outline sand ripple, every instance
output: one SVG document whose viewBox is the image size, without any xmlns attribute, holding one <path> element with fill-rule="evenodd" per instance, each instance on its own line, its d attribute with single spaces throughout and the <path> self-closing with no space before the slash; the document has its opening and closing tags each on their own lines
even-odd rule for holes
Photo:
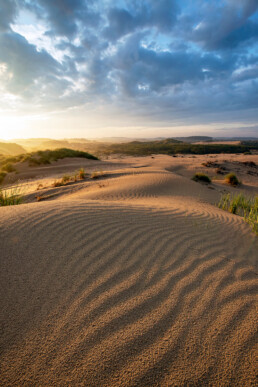
<svg viewBox="0 0 258 387">
<path fill-rule="evenodd" d="M 257 292 L 258 288 L 256 267 L 257 241 L 245 223 L 239 218 L 220 210 L 208 203 L 208 189 L 191 182 L 187 189 L 185 179 L 164 172 L 153 174 L 140 173 L 113 179 L 102 189 L 95 188 L 61 200 L 1 209 L 0 229 L 1 241 L 1 385 L 27 385 L 148 386 L 255 385 L 257 316 Z"/>
</svg>

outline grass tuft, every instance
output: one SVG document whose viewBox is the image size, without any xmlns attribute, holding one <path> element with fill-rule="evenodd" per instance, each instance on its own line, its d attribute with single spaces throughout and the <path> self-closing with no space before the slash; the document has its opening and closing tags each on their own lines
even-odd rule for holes
<svg viewBox="0 0 258 387">
<path fill-rule="evenodd" d="M 80 168 L 79 173 L 79 179 L 81 180 L 85 179 L 85 172 L 84 168 Z"/>
<path fill-rule="evenodd" d="M 78 171 L 80 172 L 76 172 L 72 175 L 65 174 L 61 179 L 62 180 L 55 180 L 53 184 L 53 187 L 58 187 L 66 185 L 70 183 L 77 182 L 78 179 L 81 180 L 85 179 L 85 172 L 83 168 L 82 168 Z"/>
<path fill-rule="evenodd" d="M 197 182 L 200 182 L 211 183 L 211 179 L 209 178 L 210 177 L 202 173 L 194 173 L 196 174 L 192 177 L 192 181 L 193 180 Z"/>
<path fill-rule="evenodd" d="M 62 183 L 65 184 L 71 181 L 72 177 L 70 175 L 67 174 L 63 175 L 63 176 L 61 180 Z"/>
<path fill-rule="evenodd" d="M 218 207 L 229 212 L 243 217 L 246 222 L 251 226 L 254 232 L 258 235 L 258 195 L 252 198 L 245 197 L 243 194 L 233 195 L 229 194 L 225 194 L 221 196 L 221 198 Z"/>
<path fill-rule="evenodd" d="M 19 187 L 14 187 L 10 189 L 0 190 L 0 206 L 6 206 L 13 205 L 17 205 L 22 203 L 22 197 L 21 192 Z"/>
<path fill-rule="evenodd" d="M 100 177 L 100 174 L 97 172 L 95 171 L 91 173 L 91 179 L 96 179 Z"/>
<path fill-rule="evenodd" d="M 226 175 L 225 178 L 226 183 L 227 183 L 235 187 L 241 184 L 240 183 L 240 182 L 237 177 L 234 173 L 230 173 Z"/>
</svg>

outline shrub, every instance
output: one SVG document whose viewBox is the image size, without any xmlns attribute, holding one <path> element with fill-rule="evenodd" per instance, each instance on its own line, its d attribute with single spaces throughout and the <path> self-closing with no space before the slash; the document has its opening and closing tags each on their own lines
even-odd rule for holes
<svg viewBox="0 0 258 387">
<path fill-rule="evenodd" d="M 211 179 L 206 175 L 202 173 L 197 173 L 193 176 L 192 180 L 197 181 L 195 182 L 200 182 L 211 183 Z"/>
<path fill-rule="evenodd" d="M 16 171 L 16 170 L 13 165 L 13 164 L 9 162 L 5 164 L 2 166 L 2 171 L 4 171 L 8 173 L 10 173 Z"/>
<path fill-rule="evenodd" d="M 235 186 L 240 185 L 240 182 L 237 177 L 234 173 L 230 173 L 226 175 L 225 178 L 226 183 L 227 183 L 235 187 Z"/>
</svg>

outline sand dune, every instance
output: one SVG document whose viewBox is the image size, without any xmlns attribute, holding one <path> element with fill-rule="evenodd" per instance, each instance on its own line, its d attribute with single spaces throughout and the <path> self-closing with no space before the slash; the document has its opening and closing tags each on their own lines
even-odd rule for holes
<svg viewBox="0 0 258 387">
<path fill-rule="evenodd" d="M 147 386 L 256 385 L 257 335 L 257 257 L 258 245 L 257 238 L 241 218 L 218 209 L 214 204 L 219 197 L 220 185 L 212 189 L 169 171 L 171 158 L 148 160 L 138 168 L 128 168 L 98 182 L 94 181 L 76 192 L 70 192 L 54 201 L 34 203 L 0 209 L 1 267 L 1 301 L 0 318 L 1 324 L 0 361 L 1 385 L 28 385 Z"/>
</svg>

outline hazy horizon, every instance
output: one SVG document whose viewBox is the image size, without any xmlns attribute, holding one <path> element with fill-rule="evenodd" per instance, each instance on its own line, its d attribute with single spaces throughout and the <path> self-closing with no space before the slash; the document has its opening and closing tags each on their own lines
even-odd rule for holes
<svg viewBox="0 0 258 387">
<path fill-rule="evenodd" d="M 216 137 L 256 137 L 258 133 L 258 11 L 257 0 L 218 0 L 189 2 L 185 0 L 143 0 L 137 1 L 120 0 L 115 3 L 109 0 L 90 2 L 83 0 L 64 0 L 57 2 L 46 0 L 0 0 L 0 138 L 7 140 L 18 138 L 86 138 L 119 137 L 145 138 L 205 135 Z"/>
<path fill-rule="evenodd" d="M 123 140 L 127 141 L 142 140 L 155 141 L 153 140 L 172 138 L 182 138 L 188 139 L 186 138 L 203 137 L 209 137 L 216 140 L 222 140 L 228 141 L 236 139 L 258 139 L 258 136 L 212 136 L 209 134 L 202 134 L 200 135 L 193 133 L 190 136 L 182 134 L 181 136 L 172 136 L 162 137 L 164 136 L 148 137 L 137 136 L 133 137 L 121 136 L 86 137 L 28 137 L 14 138 L 8 139 L 0 138 L 0 142 L 5 142 L 9 143 L 11 142 L 31 140 L 39 141 L 43 140 L 62 141 L 76 140 L 94 141 L 98 141 L 105 140 L 112 143 L 112 139 L 115 142 L 123 142 Z"/>
</svg>

